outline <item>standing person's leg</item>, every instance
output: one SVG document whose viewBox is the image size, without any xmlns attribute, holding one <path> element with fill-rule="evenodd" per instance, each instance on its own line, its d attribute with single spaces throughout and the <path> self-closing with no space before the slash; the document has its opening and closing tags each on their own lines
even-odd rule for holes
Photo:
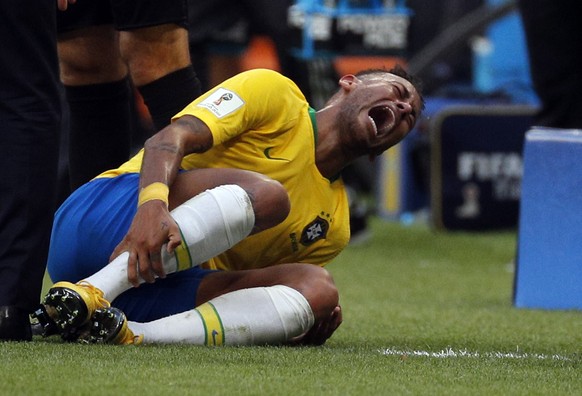
<svg viewBox="0 0 582 396">
<path fill-rule="evenodd" d="M 535 89 L 542 103 L 542 107 L 536 121 L 538 125 L 561 128 L 582 128 L 582 51 L 579 44 L 582 40 L 582 26 L 579 19 L 582 14 L 582 3 L 574 1 L 566 2 L 558 2 L 551 0 L 519 0 L 519 5 L 525 31 L 530 61 L 531 74 Z"/>
<path fill-rule="evenodd" d="M 132 97 L 131 86 L 126 65 L 122 61 L 119 49 L 118 33 L 113 29 L 113 19 L 108 1 L 83 1 L 70 6 L 66 11 L 57 13 L 59 61 L 69 109 L 69 123 L 68 160 L 70 185 L 73 191 L 102 172 L 118 166 L 129 158 L 130 152 L 131 121 L 130 104 Z"/>
<path fill-rule="evenodd" d="M 156 132 L 170 123 L 171 118 L 197 97 L 200 93 L 200 84 L 192 65 L 189 52 L 187 24 L 187 7 L 186 0 L 168 0 L 163 2 L 150 2 L 130 5 L 126 2 L 113 2 L 113 11 L 116 29 L 120 31 L 120 48 L 123 59 L 128 64 L 132 79 L 149 110 Z"/>
<path fill-rule="evenodd" d="M 0 36 L 5 38 L 0 51 L 0 167 L 5 171 L 0 181 L 0 340 L 31 340 L 29 313 L 38 305 L 44 272 L 56 193 L 58 142 L 61 115 L 56 47 L 55 2 L 47 0 L 24 0 L 15 3 L 7 2 L 0 3 Z"/>
<path fill-rule="evenodd" d="M 130 157 L 131 116 L 130 109 L 132 97 L 131 86 L 126 65 L 122 61 L 118 45 L 118 34 L 111 25 L 101 25 L 80 28 L 59 34 L 59 57 L 61 68 L 61 78 L 65 88 L 66 96 L 70 111 L 70 115 L 68 151 L 70 184 L 73 191 L 105 170 L 116 168 Z M 76 5 L 69 10 L 76 10 Z"/>
</svg>

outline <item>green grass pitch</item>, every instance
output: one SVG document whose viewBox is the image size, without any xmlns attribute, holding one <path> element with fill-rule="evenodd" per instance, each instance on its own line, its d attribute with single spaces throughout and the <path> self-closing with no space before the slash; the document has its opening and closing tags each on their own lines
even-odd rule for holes
<svg viewBox="0 0 582 396">
<path fill-rule="evenodd" d="M 374 235 L 370 242 L 361 246 L 350 246 L 329 267 L 340 289 L 345 322 L 325 346 L 312 348 L 268 347 L 211 348 L 173 345 L 165 346 L 119 346 L 63 344 L 56 339 L 35 338 L 31 343 L 0 343 L 0 395 L 371 395 L 582 395 L 582 311 L 548 311 L 515 309 L 511 303 L 516 237 L 515 232 L 489 233 L 435 232 L 422 225 L 404 226 L 374 218 L 372 224 Z"/>
</svg>

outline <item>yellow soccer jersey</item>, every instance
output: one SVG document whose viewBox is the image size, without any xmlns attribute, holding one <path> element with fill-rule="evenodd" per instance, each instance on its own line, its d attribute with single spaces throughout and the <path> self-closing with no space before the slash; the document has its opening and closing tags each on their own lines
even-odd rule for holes
<svg viewBox="0 0 582 396">
<path fill-rule="evenodd" d="M 206 153 L 187 155 L 182 162 L 182 168 L 186 170 L 197 168 L 236 168 L 252 170 L 266 175 L 282 183 L 290 194 L 291 210 L 285 221 L 277 226 L 249 237 L 205 265 L 209 268 L 232 270 L 259 268 L 281 263 L 300 262 L 324 265 L 336 256 L 349 242 L 349 212 L 347 196 L 342 180 L 329 181 L 320 174 L 315 164 L 315 147 L 317 136 L 314 112 L 309 106 L 304 96 L 292 81 L 274 71 L 259 69 L 242 73 L 226 81 L 197 99 L 173 118 L 191 114 L 204 121 L 213 134 L 214 146 Z M 120 168 L 101 175 L 106 177 L 128 172 L 139 172 L 143 154 L 142 151 Z"/>
</svg>

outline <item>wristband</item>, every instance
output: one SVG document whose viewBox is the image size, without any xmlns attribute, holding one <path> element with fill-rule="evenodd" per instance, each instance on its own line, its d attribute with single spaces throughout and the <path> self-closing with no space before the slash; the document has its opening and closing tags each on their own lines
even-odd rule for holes
<svg viewBox="0 0 582 396">
<path fill-rule="evenodd" d="M 160 182 L 155 182 L 141 189 L 138 199 L 138 207 L 149 201 L 154 200 L 160 200 L 164 202 L 168 206 L 169 187 L 165 184 Z"/>
</svg>

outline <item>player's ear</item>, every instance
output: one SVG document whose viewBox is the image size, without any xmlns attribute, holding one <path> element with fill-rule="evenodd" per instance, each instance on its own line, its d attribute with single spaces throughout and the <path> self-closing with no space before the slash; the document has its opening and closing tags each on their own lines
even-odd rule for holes
<svg viewBox="0 0 582 396">
<path fill-rule="evenodd" d="M 351 91 L 355 86 L 359 80 L 355 75 L 351 74 L 347 74 L 347 75 L 342 76 L 339 81 L 339 86 L 345 90 Z"/>
</svg>

